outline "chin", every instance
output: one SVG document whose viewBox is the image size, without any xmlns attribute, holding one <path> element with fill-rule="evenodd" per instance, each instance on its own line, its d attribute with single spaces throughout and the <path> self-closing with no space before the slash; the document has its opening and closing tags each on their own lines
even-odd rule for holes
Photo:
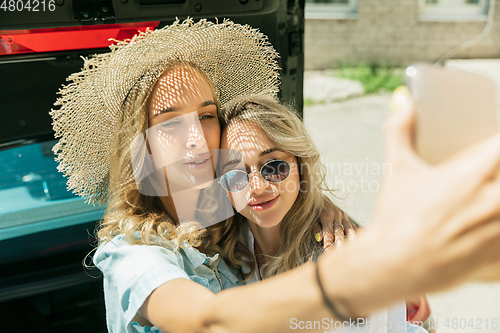
<svg viewBox="0 0 500 333">
<path fill-rule="evenodd" d="M 213 176 L 202 180 L 200 179 L 195 182 L 189 183 L 188 182 L 182 183 L 169 183 L 171 191 L 174 193 L 189 190 L 200 190 L 205 189 L 209 187 L 213 184 L 214 181 Z"/>
<path fill-rule="evenodd" d="M 244 216 L 250 221 L 254 223 L 263 228 L 271 228 L 276 226 L 280 223 L 284 216 L 284 214 L 275 214 L 271 213 L 265 214 L 254 214 L 256 213 L 250 211 L 249 214 L 245 214 Z M 251 210 L 251 207 L 247 209 Z"/>
<path fill-rule="evenodd" d="M 196 186 L 191 187 L 191 189 L 200 190 L 207 188 L 213 184 L 214 182 L 213 176 L 212 179 L 204 183 L 196 185 Z"/>
<path fill-rule="evenodd" d="M 214 181 L 214 175 L 212 169 L 208 168 L 205 170 L 191 170 L 182 167 L 178 168 L 170 167 L 167 171 L 167 177 L 169 181 L 169 185 L 172 192 L 177 192 L 191 189 L 200 190 L 209 187 Z"/>
</svg>

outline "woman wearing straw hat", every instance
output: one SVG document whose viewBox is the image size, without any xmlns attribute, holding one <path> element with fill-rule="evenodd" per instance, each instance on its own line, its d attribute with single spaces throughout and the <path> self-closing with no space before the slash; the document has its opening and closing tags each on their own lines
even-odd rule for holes
<svg viewBox="0 0 500 333">
<path fill-rule="evenodd" d="M 258 284 L 217 292 L 241 284 L 245 277 L 237 269 L 248 260 L 248 249 L 236 245 L 232 253 L 223 253 L 224 244 L 239 241 L 223 222 L 199 231 L 198 216 L 211 215 L 204 227 L 220 221 L 221 216 L 213 216 L 213 205 L 203 206 L 213 198 L 218 212 L 223 210 L 209 178 L 218 157 L 211 149 L 218 149 L 218 104 L 222 105 L 235 96 L 246 94 L 276 95 L 278 87 L 276 54 L 259 31 L 229 22 L 214 24 L 202 20 L 196 24 L 188 21 L 137 36 L 130 41 L 118 43 L 110 52 L 87 60 L 82 71 L 71 76 L 72 83 L 62 89 L 58 110 L 52 111 L 56 135 L 61 138 L 55 148 L 60 170 L 69 175 L 68 186 L 94 204 L 108 202 L 108 210 L 99 233 L 100 245 L 93 259 L 104 275 L 107 321 L 110 332 L 129 332 L 158 330 L 173 332 L 221 331 L 228 332 L 276 332 L 290 329 L 291 320 L 316 320 L 327 317 L 339 321 L 351 316 L 361 316 L 406 297 L 449 286 L 456 278 L 436 281 L 407 269 L 406 260 L 415 254 L 412 245 L 428 239 L 418 232 L 385 242 L 389 247 L 378 244 L 379 237 L 390 235 L 402 225 L 393 221 L 409 214 L 388 208 L 397 186 L 384 195 L 372 232 L 360 236 L 356 242 L 324 256 L 320 262 L 322 275 L 329 277 L 320 279 L 315 275 L 314 264 L 306 264 L 293 274 L 287 273 Z M 465 272 L 469 257 L 448 252 L 445 261 L 417 261 L 421 269 L 439 274 L 453 266 L 456 272 Z M 436 208 L 423 200 L 410 207 L 416 211 L 407 225 L 422 220 L 424 227 L 449 220 L 442 217 L 424 219 L 425 213 Z M 458 199 L 447 195 L 438 199 L 441 211 L 456 209 Z M 356 283 L 355 276 L 380 269 L 371 282 Z M 489 245 L 497 254 L 499 249 L 486 242 L 468 246 L 471 254 L 479 253 Z M 399 121 L 389 133 L 405 138 L 405 121 Z M 399 256 L 384 256 L 393 245 L 406 244 Z M 157 157 L 154 152 L 180 147 L 179 142 L 186 150 Z M 468 156 L 447 168 L 453 170 L 476 156 Z M 414 173 L 412 178 L 435 182 L 428 174 L 424 177 Z M 446 249 L 454 239 L 447 238 L 438 245 Z M 408 147 L 393 144 L 392 151 L 405 151 Z M 180 124 L 188 130 L 177 133 L 172 129 Z M 465 227 L 476 220 L 470 217 L 459 225 Z M 401 278 L 412 283 L 405 287 L 397 282 Z M 400 161 L 399 166 L 408 166 L 413 161 Z M 490 170 L 482 167 L 478 172 L 486 175 Z M 444 175 L 451 181 L 455 172 Z M 405 168 L 401 168 L 398 175 L 404 175 Z M 404 196 L 398 195 L 397 200 L 405 200 Z M 402 274 L 395 278 L 394 271 Z"/>
</svg>

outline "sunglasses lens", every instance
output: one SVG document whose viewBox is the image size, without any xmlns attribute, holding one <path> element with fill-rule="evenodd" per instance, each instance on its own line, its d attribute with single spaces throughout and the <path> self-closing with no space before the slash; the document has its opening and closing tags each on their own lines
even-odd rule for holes
<svg viewBox="0 0 500 333">
<path fill-rule="evenodd" d="M 221 183 L 223 187 L 227 190 L 231 192 L 239 192 L 243 190 L 248 184 L 248 177 L 246 173 L 246 172 L 229 171 L 221 177 Z"/>
<path fill-rule="evenodd" d="M 290 172 L 289 164 L 284 161 L 273 161 L 269 163 L 264 166 L 261 172 L 263 178 L 268 181 L 272 183 L 280 182 L 286 179 Z"/>
</svg>

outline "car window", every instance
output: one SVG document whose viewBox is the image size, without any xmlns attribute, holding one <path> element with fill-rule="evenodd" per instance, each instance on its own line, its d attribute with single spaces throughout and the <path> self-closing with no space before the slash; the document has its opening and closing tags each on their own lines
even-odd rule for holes
<svg viewBox="0 0 500 333">
<path fill-rule="evenodd" d="M 66 185 L 66 178 L 58 171 L 52 148 L 56 141 L 50 141 L 22 146 L 0 151 L 0 209 L 0 240 L 22 236 L 31 233 L 55 229 L 96 220 L 102 218 L 104 208 L 87 204 L 79 197 L 67 190 Z"/>
</svg>

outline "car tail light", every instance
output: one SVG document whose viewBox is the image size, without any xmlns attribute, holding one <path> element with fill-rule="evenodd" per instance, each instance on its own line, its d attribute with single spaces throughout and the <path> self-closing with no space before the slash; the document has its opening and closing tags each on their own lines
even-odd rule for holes
<svg viewBox="0 0 500 333">
<path fill-rule="evenodd" d="M 157 21 L 155 22 L 148 22 L 124 24 L 114 24 L 103 26 L 86 26 L 44 29 L 22 30 L 0 30 L 0 56 L 5 55 L 65 51 L 72 50 L 102 48 L 108 47 L 115 42 L 109 39 L 123 40 L 131 38 L 140 31 L 144 31 L 148 29 L 154 30 L 161 22 Z"/>
</svg>

